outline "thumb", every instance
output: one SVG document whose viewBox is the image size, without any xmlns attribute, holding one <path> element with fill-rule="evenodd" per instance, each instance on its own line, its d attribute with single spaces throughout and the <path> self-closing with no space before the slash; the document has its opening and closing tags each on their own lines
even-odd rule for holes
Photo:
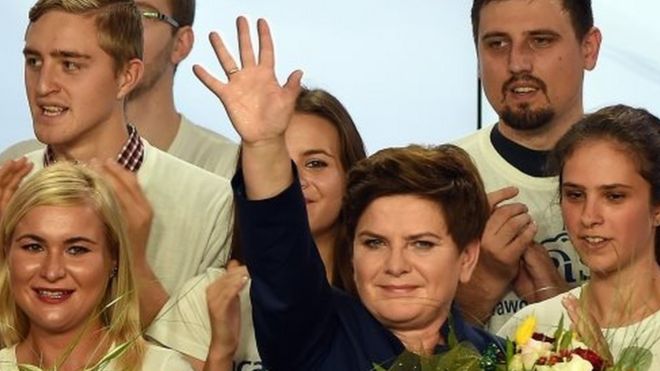
<svg viewBox="0 0 660 371">
<path fill-rule="evenodd" d="M 283 87 L 287 92 L 289 96 L 297 97 L 300 91 L 301 87 L 301 82 L 303 75 L 303 71 L 299 70 L 296 70 L 289 75 L 286 82 Z"/>
</svg>

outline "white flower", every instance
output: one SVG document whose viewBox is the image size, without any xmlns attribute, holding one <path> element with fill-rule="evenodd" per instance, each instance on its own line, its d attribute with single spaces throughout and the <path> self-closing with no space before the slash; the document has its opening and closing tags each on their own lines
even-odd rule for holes
<svg viewBox="0 0 660 371">
<path fill-rule="evenodd" d="M 540 341 L 530 338 L 526 344 L 521 349 L 520 355 L 521 359 L 524 369 L 529 370 L 531 369 L 540 357 L 547 357 L 551 355 L 553 346 L 551 343 Z"/>
<path fill-rule="evenodd" d="M 539 371 L 592 371 L 593 367 L 590 362 L 582 358 L 576 354 L 572 354 L 571 360 L 567 362 L 561 362 L 551 366 L 545 365 L 538 365 L 532 370 Z"/>
<path fill-rule="evenodd" d="M 520 354 L 515 354 L 511 359 L 507 367 L 507 371 L 524 371 L 525 369 L 523 365 L 522 360 Z"/>
</svg>

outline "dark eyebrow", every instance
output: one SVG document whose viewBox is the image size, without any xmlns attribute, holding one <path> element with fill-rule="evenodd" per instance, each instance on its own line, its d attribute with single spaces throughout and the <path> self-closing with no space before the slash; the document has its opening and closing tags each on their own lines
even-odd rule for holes
<svg viewBox="0 0 660 371">
<path fill-rule="evenodd" d="M 388 239 L 383 236 L 373 232 L 366 230 L 364 231 L 362 231 L 356 235 L 361 236 L 368 236 L 373 238 L 377 238 L 385 240 Z"/>
<path fill-rule="evenodd" d="M 598 189 L 601 190 L 611 190 L 621 188 L 630 189 L 634 188 L 630 186 L 625 184 L 618 183 L 614 183 L 612 184 L 608 184 L 599 186 Z M 561 188 L 574 188 L 583 190 L 585 187 L 581 185 L 569 182 L 563 182 L 561 186 L 563 187 Z"/>
<path fill-rule="evenodd" d="M 37 51 L 30 48 L 29 47 L 25 47 L 22 52 L 24 56 L 31 55 L 41 55 Z"/>
<path fill-rule="evenodd" d="M 434 239 L 442 240 L 442 238 L 434 233 L 430 232 L 426 232 L 422 233 L 411 235 L 407 237 L 406 236 L 406 240 L 414 240 L 427 237 L 436 238 Z"/>
<path fill-rule="evenodd" d="M 551 35 L 555 37 L 560 37 L 561 35 L 555 31 L 550 29 L 535 29 L 537 30 L 527 31 L 526 34 L 530 36 L 534 36 Z M 504 32 L 495 31 L 493 32 L 489 32 L 485 34 L 481 37 L 481 41 L 489 38 L 500 37 L 504 37 L 508 38 L 510 36 Z"/>
<path fill-rule="evenodd" d="M 566 187 L 571 188 L 578 188 L 583 189 L 584 187 L 574 183 L 568 182 L 562 182 L 561 186 L 562 188 Z"/>
<path fill-rule="evenodd" d="M 552 30 L 546 29 L 542 29 L 538 30 L 535 30 L 527 32 L 528 36 L 533 36 L 531 37 L 538 36 L 551 36 L 556 38 L 560 38 L 561 36 L 560 34 Z"/>
<path fill-rule="evenodd" d="M 334 156 L 326 151 L 322 149 L 309 149 L 311 150 L 304 151 L 303 154 L 304 155 L 306 156 L 320 154 L 326 155 L 326 156 L 334 158 Z"/>
<path fill-rule="evenodd" d="M 620 188 L 628 189 L 632 189 L 633 187 L 630 186 L 625 184 L 616 183 L 614 184 L 609 184 L 598 187 L 603 190 L 612 190 Z"/>
<path fill-rule="evenodd" d="M 484 40 L 489 38 L 500 37 L 509 37 L 507 33 L 501 32 L 497 32 L 491 32 L 484 34 L 481 38 L 481 40 Z"/>
</svg>

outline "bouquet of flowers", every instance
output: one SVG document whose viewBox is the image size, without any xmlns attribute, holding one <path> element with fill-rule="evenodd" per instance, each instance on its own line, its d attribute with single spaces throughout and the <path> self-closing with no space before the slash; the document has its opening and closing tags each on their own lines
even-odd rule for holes
<svg viewBox="0 0 660 371">
<path fill-rule="evenodd" d="M 550 337 L 535 331 L 537 320 L 533 315 L 525 319 L 517 329 L 514 339 L 507 339 L 504 349 L 498 344 L 491 344 L 482 354 L 470 344 L 457 341 L 451 325 L 450 327 L 447 352 L 439 355 L 423 356 L 407 351 L 400 355 L 388 369 L 374 363 L 374 371 L 521 371 L 617 371 L 650 370 L 651 355 L 649 350 L 641 346 L 643 342 L 634 341 L 619 354 L 617 362 L 614 362 L 608 345 L 598 327 L 589 322 L 590 328 L 578 326 L 585 337 L 581 338 L 577 331 L 564 328 L 564 318 L 560 319 L 557 328 Z"/>
<path fill-rule="evenodd" d="M 579 340 L 576 332 L 563 329 L 563 318 L 561 319 L 558 327 L 552 338 L 533 331 L 536 327 L 536 317 L 530 316 L 525 319 L 518 328 L 515 335 L 515 344 L 509 341 L 507 345 L 507 360 L 508 370 L 515 371 L 551 371 L 555 370 L 578 371 L 602 371 L 612 364 L 608 356 L 602 357 L 594 350 Z"/>
</svg>

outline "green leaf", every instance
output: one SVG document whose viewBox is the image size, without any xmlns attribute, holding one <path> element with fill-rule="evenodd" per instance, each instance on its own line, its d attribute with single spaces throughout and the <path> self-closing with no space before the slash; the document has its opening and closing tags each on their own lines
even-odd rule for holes
<svg viewBox="0 0 660 371">
<path fill-rule="evenodd" d="M 515 344 L 511 340 L 507 338 L 506 341 L 506 360 L 507 364 L 509 363 L 515 352 Z"/>
<path fill-rule="evenodd" d="M 44 371 L 41 368 L 33 365 L 25 364 L 20 364 L 18 365 L 17 366 L 19 371 Z"/>
<path fill-rule="evenodd" d="M 564 316 L 562 312 L 559 322 L 558 326 L 553 335 L 554 341 L 555 343 L 553 344 L 555 349 L 553 350 L 558 350 L 559 346 L 558 342 L 561 339 L 564 332 Z"/>
<path fill-rule="evenodd" d="M 650 350 L 640 347 L 630 346 L 623 349 L 619 356 L 619 360 L 615 363 L 615 368 L 623 370 L 627 370 L 646 371 L 650 370 L 653 356 Z"/>
<path fill-rule="evenodd" d="M 113 360 L 120 357 L 126 350 L 131 344 L 131 342 L 126 342 L 115 347 L 108 352 L 99 362 L 90 368 L 87 369 L 87 371 L 101 371 Z"/>
<path fill-rule="evenodd" d="M 400 371 L 419 370 L 420 360 L 420 356 L 417 355 L 409 351 L 405 351 L 400 355 L 399 355 L 392 365 L 387 371 Z"/>
<path fill-rule="evenodd" d="M 458 341 L 453 324 L 453 321 L 451 315 L 448 318 L 449 331 L 448 338 L 448 346 L 450 349 L 455 347 L 458 343 Z"/>
<path fill-rule="evenodd" d="M 481 356 L 474 346 L 468 342 L 461 342 L 447 352 L 439 356 L 433 357 L 435 359 L 435 363 L 428 371 L 480 371 L 480 366 Z M 425 368 L 423 371 L 427 371 Z"/>
<path fill-rule="evenodd" d="M 569 348 L 572 342 L 573 336 L 573 332 L 571 331 L 567 331 L 563 333 L 561 338 L 560 339 L 560 343 L 558 351 L 559 350 L 566 349 L 570 349 Z"/>
</svg>

